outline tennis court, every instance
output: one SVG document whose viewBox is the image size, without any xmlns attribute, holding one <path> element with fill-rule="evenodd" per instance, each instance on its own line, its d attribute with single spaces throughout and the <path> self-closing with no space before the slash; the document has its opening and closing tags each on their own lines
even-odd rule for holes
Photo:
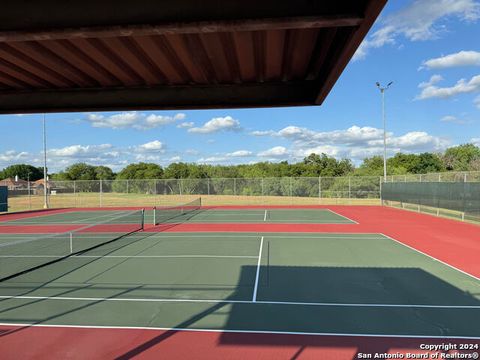
<svg viewBox="0 0 480 360">
<path fill-rule="evenodd" d="M 278 223 L 311 223 L 334 224 L 355 224 L 356 222 L 329 209 L 239 209 L 217 208 L 201 208 L 200 203 L 197 201 L 192 204 L 181 207 L 161 207 L 154 209 L 145 209 L 145 224 L 174 223 Z M 124 210 L 115 211 L 107 210 L 93 210 L 91 211 L 73 211 L 37 216 L 1 222 L 0 225 L 52 225 L 75 224 L 89 224 L 93 222 L 113 222 L 117 224 L 128 224 L 132 219 L 123 217 Z"/>
<path fill-rule="evenodd" d="M 382 234 L 344 234 L 338 233 L 316 234 L 280 233 L 152 233 L 138 232 L 113 242 L 73 256 L 5 281 L 0 286 L 0 322 L 25 324 L 139 327 L 304 333 L 376 335 L 480 337 L 480 280 L 433 259 Z M 15 261 L 28 262 L 32 257 L 53 256 L 38 249 L 32 255 L 15 256 Z M 2 234 L 2 241 L 27 239 L 32 236 Z"/>
</svg>

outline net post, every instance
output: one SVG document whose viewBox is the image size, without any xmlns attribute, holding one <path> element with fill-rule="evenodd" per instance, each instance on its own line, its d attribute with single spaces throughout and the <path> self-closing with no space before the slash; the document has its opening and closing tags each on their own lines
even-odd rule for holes
<svg viewBox="0 0 480 360">
<path fill-rule="evenodd" d="M 144 207 L 141 211 L 141 230 L 144 230 L 145 218 L 145 211 Z"/>
<path fill-rule="evenodd" d="M 153 206 L 153 224 L 155 227 L 156 223 L 156 206 Z"/>
<path fill-rule="evenodd" d="M 202 199 L 203 198 L 199 197 L 199 205 L 200 209 L 202 206 Z"/>
<path fill-rule="evenodd" d="M 70 250 L 70 254 L 74 253 L 73 252 L 73 235 L 71 231 L 69 234 L 69 240 Z"/>
</svg>

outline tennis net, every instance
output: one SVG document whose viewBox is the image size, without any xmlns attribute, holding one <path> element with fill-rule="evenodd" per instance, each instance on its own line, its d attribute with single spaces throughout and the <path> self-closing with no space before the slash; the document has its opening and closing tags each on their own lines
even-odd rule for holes
<svg viewBox="0 0 480 360">
<path fill-rule="evenodd" d="M 201 209 L 201 197 L 187 203 L 170 207 L 165 207 L 159 208 L 153 207 L 154 215 L 154 224 L 157 225 L 164 223 L 174 223 L 183 219 L 181 218 L 182 216 L 191 215 L 197 212 Z"/>
<path fill-rule="evenodd" d="M 114 211 L 111 217 L 104 221 L 87 225 L 72 231 L 33 237 L 22 236 L 15 241 L 11 241 L 4 243 L 0 243 L 0 281 L 8 279 L 58 261 L 73 255 L 76 255 L 120 239 L 126 236 L 144 229 L 144 210 L 138 210 L 119 213 Z"/>
</svg>

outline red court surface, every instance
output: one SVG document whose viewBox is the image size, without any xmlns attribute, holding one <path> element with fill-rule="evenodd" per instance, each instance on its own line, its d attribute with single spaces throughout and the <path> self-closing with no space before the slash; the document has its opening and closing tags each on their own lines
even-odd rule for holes
<svg viewBox="0 0 480 360">
<path fill-rule="evenodd" d="M 226 332 L 123 328 L 99 328 L 55 326 L 17 326 L 5 325 L 0 327 L 0 353 L 2 359 L 34 358 L 41 359 L 63 358 L 68 359 L 142 358 L 149 359 L 357 359 L 363 353 L 387 353 L 391 354 L 426 353 L 419 347 L 423 344 L 470 344 L 480 347 L 480 339 L 465 339 L 344 336 L 259 333 Z M 302 232 L 335 233 L 380 233 L 480 280 L 480 226 L 408 211 L 378 206 L 263 207 L 227 207 L 240 209 L 251 208 L 327 208 L 353 220 L 358 224 L 207 224 L 190 223 L 150 226 L 144 231 L 153 232 Z M 57 232 L 68 231 L 79 225 L 20 226 L 4 225 L 0 227 L 0 233 L 37 232 Z M 22 217 L 39 216 L 43 213 L 34 212 L 25 214 L 2 215 L 0 221 Z M 462 358 L 444 356 L 457 352 L 439 348 L 445 358 Z M 57 211 L 72 211 L 71 208 Z"/>
</svg>

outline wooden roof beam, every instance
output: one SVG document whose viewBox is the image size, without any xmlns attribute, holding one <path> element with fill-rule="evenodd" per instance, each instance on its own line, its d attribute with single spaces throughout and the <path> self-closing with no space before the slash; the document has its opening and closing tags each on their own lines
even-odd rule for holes
<svg viewBox="0 0 480 360">
<path fill-rule="evenodd" d="M 39 31 L 6 31 L 0 32 L 0 42 L 36 41 L 49 40 L 60 40 L 80 38 L 103 38 L 137 36 L 167 35 L 170 34 L 193 34 L 227 32 L 278 30 L 335 27 L 350 27 L 359 26 L 364 19 L 357 15 L 347 14 L 343 15 L 313 16 L 282 18 L 250 19 L 241 20 L 190 22 L 182 22 L 151 25 L 110 26 L 98 27 L 90 27 L 55 29 Z"/>
</svg>

